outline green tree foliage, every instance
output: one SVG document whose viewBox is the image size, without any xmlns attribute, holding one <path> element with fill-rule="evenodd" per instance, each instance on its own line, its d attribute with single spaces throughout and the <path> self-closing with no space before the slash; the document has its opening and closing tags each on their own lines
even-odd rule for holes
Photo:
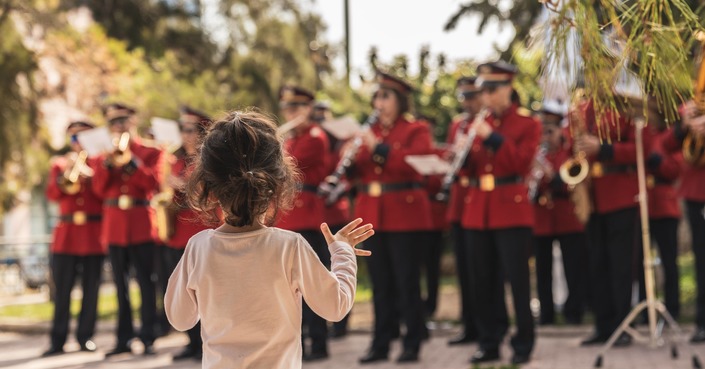
<svg viewBox="0 0 705 369">
<path fill-rule="evenodd" d="M 33 52 L 24 46 L 9 13 L 19 8 L 19 4 L 10 1 L 0 2 L 0 73 L 0 215 L 14 204 L 16 197 L 23 189 L 30 188 L 41 180 L 41 174 L 46 168 L 47 158 L 42 152 L 43 133 L 38 123 L 37 96 L 32 74 L 37 68 Z M 33 155 L 23 155 L 28 152 L 33 152 Z"/>
</svg>

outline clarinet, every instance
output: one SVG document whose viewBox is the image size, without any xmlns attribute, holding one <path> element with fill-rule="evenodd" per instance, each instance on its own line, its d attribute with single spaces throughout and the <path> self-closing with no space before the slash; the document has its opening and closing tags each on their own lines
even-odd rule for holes
<svg viewBox="0 0 705 369">
<path fill-rule="evenodd" d="M 486 118 L 488 112 L 486 108 L 483 108 L 476 116 L 473 121 L 473 123 L 468 133 L 467 139 L 455 154 L 450 168 L 443 178 L 440 191 L 435 196 L 435 200 L 442 202 L 448 202 L 451 187 L 456 178 L 456 175 L 464 164 L 468 154 L 476 136 L 476 128 L 479 123 Z"/>
<path fill-rule="evenodd" d="M 351 166 L 358 151 L 363 142 L 362 137 L 358 135 L 354 139 L 350 147 L 345 152 L 332 174 L 326 177 L 324 181 L 318 186 L 318 192 L 319 196 L 325 197 L 325 204 L 329 206 L 335 203 L 347 190 L 347 184 L 341 181 L 347 170 Z M 362 133 L 368 131 L 373 124 L 378 120 L 379 112 L 375 109 L 362 125 L 361 129 Z"/>
</svg>

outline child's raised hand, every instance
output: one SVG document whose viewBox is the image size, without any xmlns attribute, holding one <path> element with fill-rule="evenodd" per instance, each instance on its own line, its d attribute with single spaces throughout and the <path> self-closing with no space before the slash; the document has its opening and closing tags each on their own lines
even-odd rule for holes
<svg viewBox="0 0 705 369">
<path fill-rule="evenodd" d="M 362 222 L 362 218 L 358 218 L 349 223 L 334 235 L 332 233 L 326 223 L 321 224 L 321 230 L 328 244 L 338 241 L 346 242 L 352 246 L 357 256 L 367 256 L 371 255 L 371 251 L 358 249 L 355 248 L 356 245 L 366 240 L 374 234 L 373 226 L 369 223 L 362 226 L 358 227 Z"/>
</svg>

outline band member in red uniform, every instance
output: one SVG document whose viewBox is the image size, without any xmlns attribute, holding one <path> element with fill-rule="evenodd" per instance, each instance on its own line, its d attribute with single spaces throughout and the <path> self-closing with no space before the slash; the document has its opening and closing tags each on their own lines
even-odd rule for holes
<svg viewBox="0 0 705 369">
<path fill-rule="evenodd" d="M 679 285 L 679 274 L 677 262 L 678 248 L 678 226 L 681 214 L 675 183 L 679 178 L 683 168 L 683 161 L 680 150 L 668 153 L 663 147 L 664 140 L 673 136 L 672 128 L 666 129 L 665 122 L 654 123 L 645 128 L 652 131 L 652 148 L 645 162 L 648 171 L 646 181 L 648 196 L 649 227 L 651 236 L 657 245 L 664 274 L 664 289 L 665 305 L 669 313 L 676 319 L 680 316 Z M 641 283 L 640 296 L 645 300 L 644 277 L 643 268 L 639 274 Z"/>
<path fill-rule="evenodd" d="M 417 361 L 422 340 L 425 334 L 423 308 L 420 294 L 419 255 L 419 242 L 423 242 L 423 232 L 431 229 L 430 205 L 428 195 L 422 185 L 422 177 L 403 159 L 408 155 L 423 155 L 432 153 L 431 136 L 427 125 L 407 120 L 404 115 L 409 110 L 411 86 L 403 80 L 384 73 L 377 73 L 378 88 L 373 96 L 372 106 L 380 113 L 378 119 L 369 130 L 361 134 L 362 144 L 359 148 L 350 174 L 359 180 L 358 193 L 354 209 L 356 217 L 360 217 L 373 224 L 376 230 L 376 237 L 367 241 L 365 247 L 373 252 L 368 261 L 368 267 L 373 286 L 373 299 L 375 315 L 374 336 L 370 349 L 359 361 L 364 364 L 388 359 L 390 342 L 395 334 L 400 318 L 406 327 L 406 333 L 403 339 L 403 350 L 396 362 L 410 362 Z"/>
<path fill-rule="evenodd" d="M 564 117 L 563 112 L 547 104 L 541 111 L 543 127 L 542 147 L 535 160 L 532 174 L 541 172 L 542 176 L 534 174 L 537 191 L 534 205 L 536 221 L 534 229 L 537 285 L 538 295 L 541 307 L 540 324 L 555 324 L 555 317 L 553 293 L 553 242 L 559 241 L 563 260 L 563 268 L 568 289 L 568 296 L 563 307 L 563 315 L 567 324 L 581 324 L 586 303 L 587 280 L 587 242 L 584 225 L 577 218 L 574 205 L 570 198 L 570 191 L 558 174 L 558 170 L 565 161 L 571 158 L 573 154 L 569 139 L 570 132 L 561 128 L 561 123 Z"/>
<path fill-rule="evenodd" d="M 186 205 L 186 199 L 183 190 L 189 174 L 192 161 L 196 154 L 209 125 L 213 122 L 207 115 L 184 105 L 180 111 L 179 123 L 181 131 L 182 147 L 175 152 L 170 171 L 171 175 L 164 179 L 174 191 L 172 202 L 168 209 L 173 213 L 173 235 L 166 241 L 161 253 L 163 270 L 165 275 L 159 280 L 163 281 L 162 289 L 166 292 L 167 282 L 169 277 L 180 260 L 188 241 L 192 236 L 205 229 L 213 228 L 213 224 L 205 224 L 197 213 Z M 187 332 L 190 341 L 184 349 L 172 358 L 176 361 L 191 358 L 201 361 L 202 357 L 202 344 L 200 322 Z"/>
<path fill-rule="evenodd" d="M 154 264 L 153 210 L 149 205 L 149 200 L 159 188 L 161 151 L 142 145 L 136 131 L 136 119 L 135 110 L 122 104 L 111 104 L 104 109 L 104 114 L 112 133 L 119 136 L 119 144 L 115 151 L 105 157 L 102 164 L 96 167 L 94 178 L 94 188 L 96 193 L 104 198 L 103 240 L 108 249 L 117 291 L 119 312 L 116 347 L 105 355 L 114 355 L 132 351 L 129 344 L 134 335 L 129 294 L 129 265 L 133 266 L 136 272 L 141 295 L 140 311 L 142 323 L 138 336 L 144 345 L 144 354 L 154 354 L 153 343 L 155 338 L 154 331 L 156 316 L 155 284 L 152 279 Z M 120 147 L 129 136 L 129 144 L 127 148 Z"/>
<path fill-rule="evenodd" d="M 302 88 L 293 86 L 285 86 L 280 90 L 279 97 L 282 114 L 285 120 L 294 126 L 286 133 L 287 137 L 284 144 L 286 152 L 296 160 L 297 166 L 303 176 L 303 182 L 301 190 L 294 202 L 294 208 L 287 213 L 281 216 L 276 225 L 280 228 L 300 233 L 311 245 L 323 264 L 330 268 L 330 256 L 326 243 L 319 230 L 320 224 L 324 222 L 325 208 L 323 199 L 317 195 L 317 187 L 329 173 L 328 157 L 329 153 L 329 143 L 326 134 L 313 120 L 313 114 L 314 94 Z M 303 325 L 308 327 L 308 335 L 311 340 L 311 349 L 307 351 L 304 343 L 303 361 L 309 361 L 320 360 L 328 357 L 327 340 L 327 321 L 315 314 L 304 302 L 303 307 Z"/>
<path fill-rule="evenodd" d="M 469 153 L 466 167 L 470 180 L 470 187 L 466 196 L 462 219 L 467 247 L 466 261 L 475 282 L 476 320 L 479 336 L 479 349 L 472 355 L 471 362 L 478 363 L 496 360 L 500 357 L 499 347 L 504 334 L 497 301 L 504 295 L 503 281 L 506 275 L 511 287 L 516 316 L 517 331 L 511 342 L 514 352 L 512 364 L 528 363 L 534 344 L 535 332 L 530 307 L 529 269 L 528 265 L 532 228 L 534 220 L 533 208 L 527 197 L 527 188 L 523 178 L 528 174 L 538 146 L 541 126 L 526 109 L 519 107 L 517 96 L 511 84 L 517 69 L 513 65 L 500 61 L 479 66 L 477 83 L 482 87 L 482 103 L 491 112 L 486 119 L 473 122 L 471 129 L 476 131 L 476 137 Z"/>
<path fill-rule="evenodd" d="M 58 203 L 60 212 L 59 221 L 54 230 L 53 241 L 51 245 L 51 261 L 52 279 L 55 285 L 54 314 L 50 333 L 51 346 L 42 356 L 61 354 L 69 331 L 71 292 L 80 269 L 82 285 L 82 299 L 76 334 L 81 351 L 96 351 L 96 344 L 91 340 L 94 333 L 97 314 L 97 303 L 105 250 L 100 243 L 100 237 L 102 214 L 102 200 L 93 193 L 91 178 L 95 164 L 93 160 L 87 160 L 77 140 L 77 133 L 94 128 L 93 124 L 81 121 L 70 122 L 67 128 L 67 133 L 70 138 L 71 152 L 67 155 L 56 159 L 52 164 L 46 191 L 47 198 Z"/>
<path fill-rule="evenodd" d="M 348 193 L 345 193 L 336 201 L 332 204 L 326 204 L 325 208 L 324 217 L 325 221 L 329 226 L 334 234 L 351 221 L 351 216 L 350 201 Z M 330 154 L 328 158 L 329 168 L 327 173 L 333 173 L 341 157 L 341 149 L 346 141 L 340 140 L 332 134 L 321 127 L 325 131 L 329 141 Z M 314 103 L 313 120 L 319 125 L 328 120 L 333 119 L 329 104 L 322 101 Z M 347 335 L 349 313 L 341 320 L 332 324 L 331 338 L 341 338 Z"/>
<path fill-rule="evenodd" d="M 696 330 L 690 340 L 693 344 L 705 342 L 705 215 L 705 185 L 705 166 L 696 163 L 686 162 L 682 175 L 679 193 L 685 201 L 685 211 L 690 227 L 693 251 L 695 258 L 697 292 L 696 305 Z M 681 150 L 684 140 L 689 134 L 691 138 L 702 140 L 705 135 L 705 115 L 696 105 L 693 101 L 688 101 L 681 110 L 681 121 L 676 122 L 673 127 L 672 135 L 666 137 L 663 143 L 665 151 L 673 153 Z"/>
<path fill-rule="evenodd" d="M 634 269 L 642 266 L 636 257 L 641 246 L 637 237 L 640 231 L 638 212 L 638 183 L 636 169 L 636 154 L 635 129 L 631 117 L 624 111 L 617 117 L 615 112 L 607 111 L 602 118 L 597 117 L 592 102 L 588 101 L 580 104 L 576 114 L 571 113 L 570 119 L 576 119 L 577 127 L 581 126 L 580 120 L 584 120 L 586 131 L 582 133 L 573 128 L 577 152 L 584 152 L 591 164 L 590 176 L 594 211 L 588 223 L 588 245 L 590 257 L 591 298 L 592 308 L 595 315 L 595 333 L 582 341 L 583 345 L 601 344 L 607 341 L 630 311 L 632 298 L 632 283 L 636 274 Z M 631 344 L 631 336 L 624 334 L 614 343 L 617 347 Z M 649 152 L 651 141 L 649 131 L 644 129 L 643 134 L 645 152 Z M 601 120 L 598 128 L 597 119 Z"/>
</svg>

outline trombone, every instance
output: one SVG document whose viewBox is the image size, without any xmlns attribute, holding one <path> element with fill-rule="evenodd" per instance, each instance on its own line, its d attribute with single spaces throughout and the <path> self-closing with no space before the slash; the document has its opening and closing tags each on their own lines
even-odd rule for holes
<svg viewBox="0 0 705 369">
<path fill-rule="evenodd" d="M 127 164 L 132 159 L 132 155 L 129 149 L 130 134 L 127 132 L 123 132 L 117 142 L 115 150 L 111 154 L 110 158 L 110 162 L 117 167 L 121 167 Z"/>
</svg>

